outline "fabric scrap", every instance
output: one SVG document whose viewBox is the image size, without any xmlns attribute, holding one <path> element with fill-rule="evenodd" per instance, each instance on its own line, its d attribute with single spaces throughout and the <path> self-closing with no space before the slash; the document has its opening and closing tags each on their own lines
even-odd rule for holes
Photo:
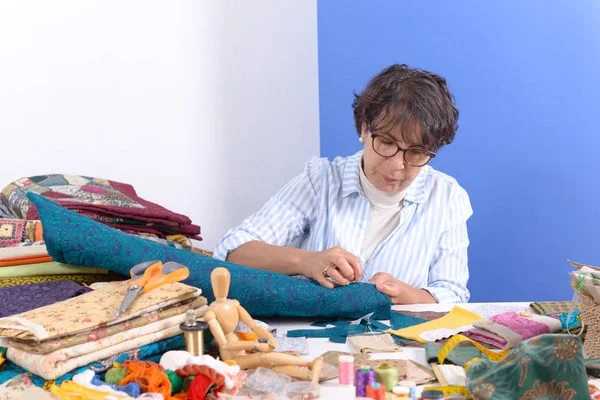
<svg viewBox="0 0 600 400">
<path fill-rule="evenodd" d="M 27 264 L 16 266 L 7 266 L 0 268 L 0 278 L 13 277 L 22 277 L 44 275 L 58 275 L 87 274 L 108 274 L 108 269 L 79 266 L 64 264 L 52 261 L 34 264 Z"/>
<path fill-rule="evenodd" d="M 553 302 L 535 302 L 530 304 L 530 307 L 539 314 L 547 314 L 568 312 L 570 311 L 571 301 L 555 301 Z M 578 303 L 576 303 L 575 310 L 577 311 L 581 311 L 580 307 Z"/>
<path fill-rule="evenodd" d="M 129 279 L 125 276 L 111 271 L 106 274 L 63 274 L 57 275 L 53 274 L 49 275 L 21 276 L 0 278 L 0 288 L 10 287 L 35 283 L 49 282 L 63 280 L 69 280 L 84 285 L 90 285 L 97 282 L 118 281 Z"/>
<path fill-rule="evenodd" d="M 355 350 L 360 353 L 373 353 L 396 352 L 402 351 L 395 343 L 391 335 L 387 333 L 381 334 L 373 335 L 375 334 L 358 335 L 349 337 L 348 341 Z"/>
<path fill-rule="evenodd" d="M 472 325 L 475 327 L 467 332 L 467 337 L 480 342 L 491 344 L 502 349 L 513 348 L 523 341 L 533 337 L 549 333 L 555 333 L 560 331 L 562 327 L 561 322 L 557 319 L 525 312 L 518 313 L 514 312 L 508 312 L 493 316 L 485 320 L 477 321 Z"/>
<path fill-rule="evenodd" d="M 91 291 L 92 289 L 84 287 L 72 281 L 66 280 L 64 281 L 47 282 L 35 284 L 30 284 L 12 287 L 0 288 L 0 317 L 7 317 L 12 315 L 21 313 L 69 299 Z"/>
<path fill-rule="evenodd" d="M 453 329 L 465 326 L 482 319 L 481 317 L 465 309 L 455 305 L 452 310 L 446 315 L 441 318 L 418 325 L 398 330 L 390 329 L 388 332 L 401 337 L 423 343 L 428 341 L 423 339 L 420 336 L 421 333 L 443 328 L 449 329 Z"/>
</svg>

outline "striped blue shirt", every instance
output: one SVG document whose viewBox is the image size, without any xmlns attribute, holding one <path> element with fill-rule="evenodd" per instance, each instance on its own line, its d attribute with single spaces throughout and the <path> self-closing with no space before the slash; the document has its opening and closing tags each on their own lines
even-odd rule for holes
<svg viewBox="0 0 600 400">
<path fill-rule="evenodd" d="M 399 224 L 392 232 L 375 250 L 369 260 L 361 260 L 364 272 L 361 279 L 367 282 L 376 272 L 386 272 L 409 285 L 429 291 L 439 303 L 454 303 L 467 302 L 470 296 L 466 286 L 469 276 L 467 250 L 469 243 L 466 221 L 473 214 L 468 195 L 455 179 L 425 165 L 406 191 Z M 349 157 L 337 157 L 333 162 L 325 158 L 312 158 L 306 164 L 303 173 L 292 180 L 264 205 L 260 210 L 243 221 L 241 225 L 230 230 L 216 246 L 214 257 L 225 261 L 228 253 L 247 242 L 256 240 L 275 245 L 298 248 L 310 251 L 319 251 L 338 246 L 356 255 L 360 255 L 369 218 L 370 205 L 363 193 L 359 180 L 361 152 Z"/>
</svg>

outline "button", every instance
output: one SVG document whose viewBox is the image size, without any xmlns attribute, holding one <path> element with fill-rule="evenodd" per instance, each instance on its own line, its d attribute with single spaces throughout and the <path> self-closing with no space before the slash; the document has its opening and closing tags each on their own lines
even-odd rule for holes
<svg viewBox="0 0 600 400">
<path fill-rule="evenodd" d="M 520 315 L 526 318 L 528 318 L 532 317 L 532 313 L 523 311 L 524 312 L 520 312 Z"/>
</svg>

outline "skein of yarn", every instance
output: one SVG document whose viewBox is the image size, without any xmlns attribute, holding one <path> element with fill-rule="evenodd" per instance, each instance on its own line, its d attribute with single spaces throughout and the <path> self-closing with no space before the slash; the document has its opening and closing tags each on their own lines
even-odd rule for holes
<svg viewBox="0 0 600 400">
<path fill-rule="evenodd" d="M 119 385 L 121 381 L 127 374 L 127 369 L 125 368 L 110 368 L 110 369 L 106 371 L 104 382 L 112 384 L 115 385 Z"/>
</svg>

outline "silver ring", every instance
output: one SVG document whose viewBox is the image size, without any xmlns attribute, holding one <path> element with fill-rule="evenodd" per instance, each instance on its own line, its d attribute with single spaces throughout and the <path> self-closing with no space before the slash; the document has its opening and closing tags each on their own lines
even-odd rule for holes
<svg viewBox="0 0 600 400">
<path fill-rule="evenodd" d="M 322 275 L 327 278 L 328 277 L 330 276 L 327 273 L 328 269 L 332 266 L 330 265 L 329 265 L 322 271 Z"/>
</svg>

